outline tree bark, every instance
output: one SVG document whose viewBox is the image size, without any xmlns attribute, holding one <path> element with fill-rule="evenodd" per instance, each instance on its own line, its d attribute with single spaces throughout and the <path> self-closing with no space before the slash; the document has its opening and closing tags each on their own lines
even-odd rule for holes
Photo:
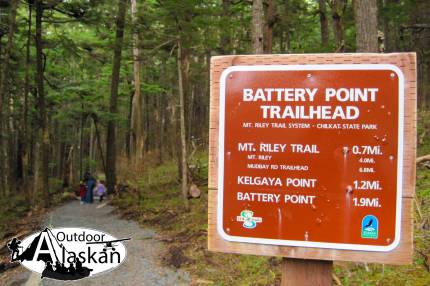
<svg viewBox="0 0 430 286">
<path fill-rule="evenodd" d="M 89 162 L 91 163 L 89 167 L 91 173 L 93 173 L 95 170 L 94 161 L 95 163 L 95 129 L 93 120 L 91 118 L 90 125 L 90 131 L 89 150 Z"/>
<path fill-rule="evenodd" d="M 275 5 L 273 1 L 274 0 L 268 0 L 267 3 L 267 9 L 265 25 L 264 44 L 264 53 L 269 54 L 273 53 L 272 52 L 273 46 L 273 28 L 276 22 Z"/>
<path fill-rule="evenodd" d="M 384 52 L 390 52 L 401 51 L 399 41 L 400 35 L 399 30 L 400 32 L 400 27 L 398 22 L 393 19 L 388 13 L 384 13 L 383 16 L 384 39 Z M 385 0 L 383 6 L 384 4 L 384 9 L 390 10 L 393 6 L 399 5 L 399 0 Z"/>
<path fill-rule="evenodd" d="M 78 144 L 79 152 L 79 178 L 82 179 L 83 177 L 83 169 L 84 145 L 84 122 L 86 118 L 85 119 L 84 110 L 84 105 L 83 100 L 84 100 L 81 96 L 81 102 L 82 100 L 81 107 L 81 115 L 80 120 L 79 135 L 80 133 L 79 140 L 79 146 Z"/>
<path fill-rule="evenodd" d="M 127 121 L 127 128 L 125 136 L 125 153 L 128 159 L 129 160 L 133 159 L 134 162 L 136 162 L 135 153 L 135 142 L 134 133 L 132 129 L 133 101 L 135 91 L 134 90 L 130 93 L 129 98 L 128 106 Z M 132 155 L 133 152 L 133 157 Z"/>
<path fill-rule="evenodd" d="M 113 65 L 112 69 L 111 88 L 111 93 L 109 107 L 109 111 L 111 115 L 108 121 L 107 128 L 107 140 L 106 147 L 107 151 L 106 160 L 106 178 L 107 188 L 109 193 L 114 193 L 116 182 L 116 133 L 116 119 L 112 118 L 118 113 L 117 104 L 121 61 L 124 33 L 125 20 L 127 0 L 118 0 L 118 14 L 116 22 L 116 35 L 114 47 Z"/>
<path fill-rule="evenodd" d="M 159 125 L 158 132 L 159 130 L 158 139 L 158 163 L 160 166 L 163 162 L 164 144 L 164 134 L 165 114 L 165 106 L 166 108 L 165 101 L 165 93 L 163 90 L 159 96 Z"/>
<path fill-rule="evenodd" d="M 321 38 L 321 42 L 323 47 L 328 47 L 329 41 L 329 25 L 327 17 L 326 0 L 319 0 L 319 10 L 320 24 Z"/>
<path fill-rule="evenodd" d="M 330 0 L 330 6 L 332 14 L 332 19 L 334 36 L 335 40 L 335 51 L 338 52 L 343 52 L 345 49 L 344 37 L 343 16 L 346 9 L 347 1 L 348 0 Z"/>
<path fill-rule="evenodd" d="M 188 193 L 188 176 L 187 155 L 186 132 L 185 127 L 186 123 L 185 114 L 185 97 L 183 77 L 183 65 L 182 56 L 183 58 L 182 51 L 181 40 L 179 39 L 177 43 L 178 45 L 177 55 L 178 75 L 178 82 L 180 106 L 180 126 L 181 148 L 181 165 L 182 185 L 181 189 L 184 202 L 185 209 L 188 210 L 189 208 Z"/>
<path fill-rule="evenodd" d="M 7 188 L 5 184 L 6 176 L 5 164 L 6 160 L 4 150 L 4 133 L 3 124 L 8 124 L 6 120 L 4 120 L 4 104 L 7 99 L 7 96 L 9 92 L 9 83 L 10 63 L 11 56 L 13 49 L 13 40 L 15 31 L 16 15 L 19 0 L 12 0 L 10 4 L 9 11 L 9 27 L 7 39 L 7 44 L 4 53 L 4 58 L 1 67 L 0 90 L 0 163 L 0 184 L 0 194 L 4 194 Z"/>
<path fill-rule="evenodd" d="M 134 92 L 132 108 L 131 124 L 132 132 L 132 149 L 134 150 L 135 154 L 134 154 L 136 162 L 140 162 L 143 158 L 144 154 L 144 133 L 143 120 L 142 109 L 143 105 L 142 100 L 141 89 L 140 68 L 141 70 L 140 60 L 140 46 L 139 33 L 136 31 L 134 31 L 133 36 L 133 66 L 134 88 Z M 136 0 L 131 0 L 131 8 L 132 22 L 137 24 L 137 14 L 138 12 L 137 7 Z"/>
<path fill-rule="evenodd" d="M 28 173 L 29 175 L 29 154 L 28 141 L 30 140 L 28 132 L 29 132 L 28 123 L 28 98 L 30 90 L 30 63 L 31 55 L 30 51 L 32 34 L 31 32 L 32 22 L 32 16 L 33 6 L 30 2 L 28 5 L 28 25 L 27 32 L 26 55 L 25 68 L 24 91 L 24 96 L 23 119 L 23 124 L 22 129 L 23 131 L 21 141 L 21 146 L 22 150 L 21 154 L 22 158 L 22 183 L 27 199 L 30 200 L 31 198 L 31 194 L 29 190 Z"/>
<path fill-rule="evenodd" d="M 379 51 L 378 40 L 378 33 L 377 4 L 377 0 L 353 0 L 353 6 L 356 29 L 356 48 L 357 52 L 375 52 L 375 53 Z"/>
<path fill-rule="evenodd" d="M 49 207 L 50 203 L 49 184 L 49 134 L 46 103 L 45 99 L 44 82 L 43 52 L 42 31 L 43 4 L 42 0 L 35 0 L 36 10 L 36 63 L 37 61 L 36 68 L 37 68 L 36 75 L 38 98 L 39 118 L 39 122 L 41 134 L 40 138 L 41 160 L 40 170 L 41 182 L 41 190 L 43 193 L 45 207 Z"/>
<path fill-rule="evenodd" d="M 13 194 L 16 192 L 17 182 L 17 150 L 16 146 L 17 146 L 16 126 L 13 114 L 15 114 L 14 105 L 14 100 L 11 93 L 8 91 L 6 98 L 8 104 L 5 113 L 7 119 L 6 123 L 5 134 L 8 134 L 8 142 L 6 150 L 7 150 L 5 163 L 7 163 L 7 188 L 8 194 Z M 12 77 L 12 72 L 7 76 Z"/>
<path fill-rule="evenodd" d="M 263 47 L 264 39 L 263 40 L 264 34 L 263 32 L 264 28 L 264 17 L 263 0 L 253 0 L 252 9 L 252 52 L 255 54 L 262 54 L 264 51 Z"/>
<path fill-rule="evenodd" d="M 430 105 L 430 32 L 430 1 L 426 0 L 416 0 L 414 8 L 410 16 L 411 20 L 407 28 L 410 29 L 412 50 L 416 51 L 417 55 L 417 63 L 418 77 L 417 81 L 418 85 L 418 106 L 425 111 Z"/>
<path fill-rule="evenodd" d="M 222 14 L 224 24 L 223 30 L 220 36 L 220 53 L 223 54 L 229 54 L 231 51 L 231 21 L 230 17 L 231 11 L 230 12 L 231 6 L 231 0 L 222 0 L 222 8 L 223 16 Z"/>
<path fill-rule="evenodd" d="M 290 0 L 284 0 L 284 14 L 282 18 L 282 22 L 283 28 L 280 37 L 280 47 L 281 53 L 286 53 L 291 50 L 290 49 L 291 42 L 290 31 Z"/>
</svg>

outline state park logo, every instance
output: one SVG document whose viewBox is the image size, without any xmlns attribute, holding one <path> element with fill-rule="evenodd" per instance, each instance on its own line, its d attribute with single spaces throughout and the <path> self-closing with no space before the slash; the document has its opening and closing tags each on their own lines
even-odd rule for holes
<svg viewBox="0 0 430 286">
<path fill-rule="evenodd" d="M 377 239 L 378 237 L 378 232 L 379 224 L 378 220 L 375 216 L 371 215 L 367 215 L 362 219 L 361 228 L 361 238 Z"/>
<path fill-rule="evenodd" d="M 30 270 L 41 274 L 41 278 L 48 278 L 58 280 L 76 280 L 97 275 L 117 267 L 125 260 L 127 252 L 123 242 L 132 239 L 128 238 L 118 239 L 107 233 L 93 229 L 81 228 L 46 228 L 41 231 L 33 234 L 25 238 L 21 241 L 14 237 L 7 245 L 11 253 L 11 261 L 17 261 Z"/>
<path fill-rule="evenodd" d="M 254 212 L 250 210 L 243 210 L 240 215 L 241 216 L 237 216 L 236 220 L 239 222 L 243 222 L 243 227 L 245 228 L 252 229 L 256 227 L 257 225 L 257 223 L 261 223 L 263 221 L 261 217 L 254 217 Z"/>
</svg>

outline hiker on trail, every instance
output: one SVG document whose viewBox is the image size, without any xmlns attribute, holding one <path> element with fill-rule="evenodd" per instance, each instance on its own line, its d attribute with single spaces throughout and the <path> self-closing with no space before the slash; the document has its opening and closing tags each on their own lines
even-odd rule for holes
<svg viewBox="0 0 430 286">
<path fill-rule="evenodd" d="M 104 185 L 104 181 L 97 181 L 96 192 L 96 193 L 99 197 L 99 202 L 102 202 L 104 197 L 106 194 L 106 187 Z"/>
<path fill-rule="evenodd" d="M 87 171 L 84 176 L 84 180 L 83 181 L 85 182 L 87 189 L 85 197 L 85 203 L 93 203 L 93 189 L 95 188 L 96 182 L 96 181 L 92 175 Z"/>
<path fill-rule="evenodd" d="M 79 187 L 79 193 L 81 200 L 81 204 L 84 204 L 85 200 L 86 192 L 87 192 L 87 188 L 83 181 L 81 181 Z"/>
</svg>

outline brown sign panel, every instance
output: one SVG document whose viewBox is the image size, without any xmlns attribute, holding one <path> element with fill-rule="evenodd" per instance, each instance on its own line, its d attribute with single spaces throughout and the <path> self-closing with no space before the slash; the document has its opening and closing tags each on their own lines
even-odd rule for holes
<svg viewBox="0 0 430 286">
<path fill-rule="evenodd" d="M 309 66 L 303 59 L 322 56 L 312 55 L 294 55 L 302 60 L 292 60 L 293 55 L 268 57 L 267 63 L 257 56 L 241 57 L 232 65 L 220 64 L 225 58 L 216 58 L 211 67 L 217 67 L 216 79 L 212 70 L 211 111 L 219 114 L 212 114 L 211 129 L 209 227 L 209 248 L 219 251 L 287 256 L 301 258 L 352 260 L 385 262 L 383 258 L 356 259 L 351 252 L 382 253 L 408 252 L 405 238 L 411 235 L 410 222 L 404 223 L 406 217 L 410 218 L 410 202 L 406 199 L 413 191 L 411 171 L 411 156 L 415 150 L 405 132 L 414 132 L 414 126 L 404 112 L 415 111 L 413 102 L 405 100 L 411 95 L 404 85 L 410 86 L 410 71 L 392 61 L 374 61 L 358 60 L 358 64 L 350 64 L 353 55 L 343 55 L 343 59 L 327 64 L 319 64 L 314 59 Z M 324 255 L 325 248 L 331 255 Z M 411 258 L 402 257 L 403 261 Z"/>
<path fill-rule="evenodd" d="M 350 65 L 236 66 L 227 69 L 221 74 L 219 156 L 219 195 L 218 230 L 224 239 L 234 241 L 283 245 L 363 250 L 388 251 L 396 247 L 400 240 L 402 165 L 403 129 L 403 74 L 396 66 L 379 64 Z"/>
</svg>

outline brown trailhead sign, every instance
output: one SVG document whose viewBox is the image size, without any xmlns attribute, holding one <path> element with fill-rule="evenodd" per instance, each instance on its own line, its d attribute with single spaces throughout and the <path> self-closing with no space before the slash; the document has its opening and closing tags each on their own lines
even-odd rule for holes
<svg viewBox="0 0 430 286">
<path fill-rule="evenodd" d="M 219 112 L 217 229 L 222 238 L 229 241 L 294 246 L 375 251 L 391 251 L 399 244 L 401 228 L 402 190 L 404 75 L 397 66 L 385 64 L 336 64 L 330 65 L 276 65 L 232 66 L 223 71 L 220 78 Z"/>
</svg>

